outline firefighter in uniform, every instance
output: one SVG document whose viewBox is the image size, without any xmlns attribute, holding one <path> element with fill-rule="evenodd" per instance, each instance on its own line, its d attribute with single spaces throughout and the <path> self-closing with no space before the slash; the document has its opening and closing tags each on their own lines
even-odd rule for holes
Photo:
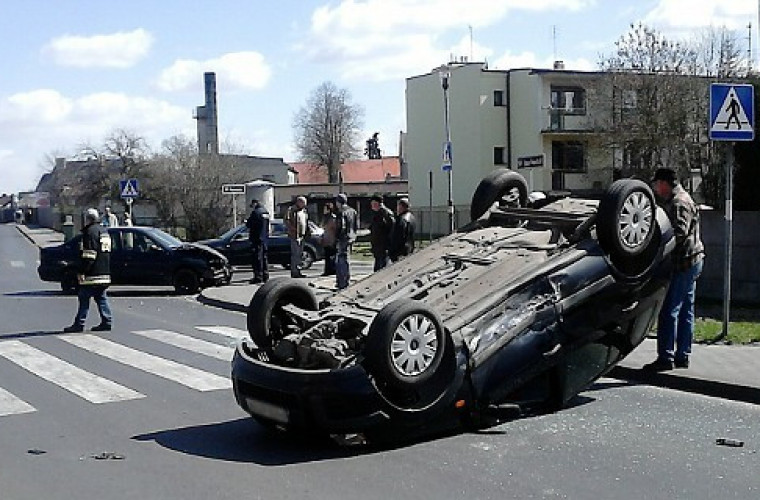
<svg viewBox="0 0 760 500">
<path fill-rule="evenodd" d="M 267 282 L 269 277 L 268 270 L 268 261 L 267 256 L 270 215 L 266 208 L 255 199 L 251 201 L 252 212 L 246 222 L 249 232 L 249 237 L 252 247 L 252 261 L 253 277 L 249 283 L 256 284 Z"/>
<path fill-rule="evenodd" d="M 110 331 L 112 327 L 112 317 L 106 290 L 111 283 L 110 267 L 111 240 L 107 231 L 99 223 L 99 215 L 97 209 L 90 208 L 85 211 L 85 226 L 82 230 L 82 238 L 80 244 L 80 250 L 78 282 L 79 286 L 78 295 L 79 306 L 76 316 L 72 325 L 63 329 L 67 333 L 83 331 L 85 322 L 89 309 L 89 302 L 92 297 L 97 305 L 101 320 L 100 324 L 92 329 L 92 331 Z"/>
</svg>

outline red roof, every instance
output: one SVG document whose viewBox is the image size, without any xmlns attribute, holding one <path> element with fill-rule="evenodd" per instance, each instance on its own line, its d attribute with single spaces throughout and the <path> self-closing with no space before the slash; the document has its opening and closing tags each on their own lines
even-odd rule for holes
<svg viewBox="0 0 760 500">
<path fill-rule="evenodd" d="M 343 177 L 343 182 L 348 183 L 379 182 L 385 181 L 387 177 L 400 178 L 400 162 L 398 157 L 387 157 L 382 159 L 362 160 L 354 160 L 341 164 L 341 170 Z M 328 174 L 326 166 L 302 162 L 288 163 L 298 174 L 298 184 L 328 184 Z"/>
</svg>

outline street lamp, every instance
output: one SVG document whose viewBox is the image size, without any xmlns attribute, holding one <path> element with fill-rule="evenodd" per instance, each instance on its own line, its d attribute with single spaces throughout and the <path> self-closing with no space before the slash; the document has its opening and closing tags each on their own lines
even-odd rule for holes
<svg viewBox="0 0 760 500">
<path fill-rule="evenodd" d="M 448 182 L 448 198 L 447 202 L 448 208 L 449 230 L 449 234 L 454 233 L 454 214 L 452 172 L 452 157 L 451 138 L 449 118 L 449 103 L 448 94 L 450 74 L 448 65 L 440 67 L 439 72 L 443 92 L 444 108 L 444 123 L 446 140 L 443 150 L 443 159 L 442 170 L 447 172 Z"/>
</svg>

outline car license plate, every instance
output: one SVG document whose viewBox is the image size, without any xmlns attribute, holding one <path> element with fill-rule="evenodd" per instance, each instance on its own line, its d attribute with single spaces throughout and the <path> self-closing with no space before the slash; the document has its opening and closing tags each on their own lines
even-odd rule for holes
<svg viewBox="0 0 760 500">
<path fill-rule="evenodd" d="M 246 398 L 246 404 L 250 412 L 278 423 L 286 424 L 289 420 L 289 413 L 287 409 L 281 407 L 267 402 L 252 398 Z"/>
</svg>

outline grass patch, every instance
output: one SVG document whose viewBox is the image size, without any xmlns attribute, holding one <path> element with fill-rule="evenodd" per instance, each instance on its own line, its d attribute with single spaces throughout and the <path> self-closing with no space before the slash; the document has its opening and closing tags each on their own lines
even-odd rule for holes
<svg viewBox="0 0 760 500">
<path fill-rule="evenodd" d="M 728 336 L 724 339 L 727 343 L 738 344 L 747 344 L 756 342 L 760 342 L 760 323 L 739 321 L 736 322 L 730 321 Z M 707 342 L 712 340 L 719 336 L 723 328 L 722 320 L 709 318 L 698 318 L 695 323 L 694 340 L 697 342 Z"/>
</svg>

